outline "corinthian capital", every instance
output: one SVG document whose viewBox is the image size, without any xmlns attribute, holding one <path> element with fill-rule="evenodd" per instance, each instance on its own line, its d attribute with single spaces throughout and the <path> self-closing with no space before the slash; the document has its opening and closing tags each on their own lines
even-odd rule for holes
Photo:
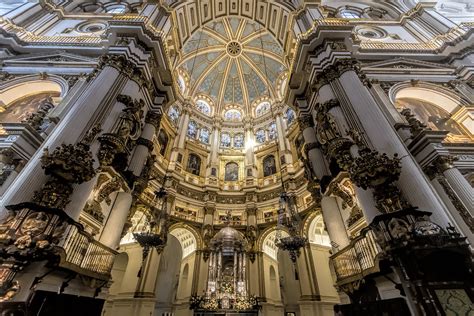
<svg viewBox="0 0 474 316">
<path fill-rule="evenodd" d="M 157 112 L 151 111 L 149 111 L 146 116 L 145 119 L 145 123 L 152 124 L 157 130 L 159 127 L 161 122 L 162 114 Z"/>
<path fill-rule="evenodd" d="M 303 130 L 309 127 L 314 127 L 314 121 L 312 116 L 310 115 L 302 115 L 298 117 L 298 122 L 300 126 L 301 129 Z"/>
</svg>

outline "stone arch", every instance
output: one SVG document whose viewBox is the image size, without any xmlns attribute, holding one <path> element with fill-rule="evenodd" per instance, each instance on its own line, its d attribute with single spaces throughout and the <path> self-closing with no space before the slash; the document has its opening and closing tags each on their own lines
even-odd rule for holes
<svg viewBox="0 0 474 316">
<path fill-rule="evenodd" d="M 9 81 L 5 84 L 0 86 L 0 106 L 2 110 L 0 117 L 1 122 L 16 123 L 27 120 L 31 121 L 30 125 L 39 130 L 47 128 L 42 125 L 45 121 L 46 115 L 58 104 L 61 99 L 67 92 L 68 87 L 66 82 L 62 78 L 55 76 L 43 80 L 35 76 L 28 76 Z M 41 121 L 38 116 L 33 122 L 32 120 L 37 113 L 41 113 Z"/>
<path fill-rule="evenodd" d="M 277 231 L 275 227 L 269 227 L 263 232 L 257 242 L 257 246 L 259 251 L 261 251 L 266 254 L 271 258 L 277 261 L 279 248 L 275 245 L 275 240 Z M 285 230 L 282 234 L 283 236 L 287 236 L 288 234 Z"/>
<path fill-rule="evenodd" d="M 435 84 L 424 82 L 417 82 L 415 85 L 410 82 L 404 82 L 395 85 L 389 91 L 389 96 L 392 103 L 397 107 L 402 106 L 401 102 L 406 104 L 402 107 L 407 107 L 408 101 L 411 100 L 420 107 L 408 107 L 417 118 L 429 127 L 433 129 L 449 130 L 454 135 L 458 134 L 466 136 L 472 139 L 474 136 L 474 113 L 465 107 L 470 103 L 460 95 L 453 91 Z M 423 117 L 420 113 L 416 113 L 416 109 L 426 109 L 426 117 Z M 438 121 L 443 124 L 444 128 L 438 124 Z M 431 108 L 433 113 L 427 113 Z M 437 117 L 440 119 L 429 119 Z"/>
<path fill-rule="evenodd" d="M 199 231 L 198 231 L 193 227 L 183 223 L 177 223 L 172 225 L 169 229 L 169 233 L 175 237 L 179 240 L 183 250 L 183 258 L 195 251 L 203 248 L 203 242 Z"/>
</svg>

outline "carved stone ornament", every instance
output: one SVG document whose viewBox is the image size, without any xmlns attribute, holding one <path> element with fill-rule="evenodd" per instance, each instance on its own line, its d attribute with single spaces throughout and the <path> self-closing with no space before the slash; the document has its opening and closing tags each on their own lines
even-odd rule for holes
<svg viewBox="0 0 474 316">
<path fill-rule="evenodd" d="M 148 111 L 146 116 L 145 119 L 145 123 L 152 124 L 157 130 L 160 126 L 162 117 L 162 114 L 157 112 L 152 111 Z"/>
<path fill-rule="evenodd" d="M 312 116 L 310 115 L 303 115 L 298 117 L 298 122 L 301 129 L 302 130 L 303 130 L 309 127 L 314 127 L 314 121 Z"/>
<path fill-rule="evenodd" d="M 102 69 L 106 66 L 110 66 L 115 68 L 132 80 L 143 86 L 148 87 L 149 83 L 146 78 L 142 70 L 136 66 L 136 64 L 131 61 L 126 56 L 120 55 L 106 54 L 99 57 L 98 69 Z M 96 76 L 96 74 L 93 75 Z"/>
<path fill-rule="evenodd" d="M 22 120 L 22 123 L 25 123 L 31 126 L 31 127 L 39 132 L 43 131 L 47 126 L 45 128 L 45 121 L 47 117 L 48 112 L 53 108 L 54 108 L 54 105 L 51 97 L 49 97 L 41 103 L 37 111 L 34 113 L 29 114 L 26 118 Z"/>
<path fill-rule="evenodd" d="M 412 135 L 413 138 L 420 134 L 424 130 L 428 129 L 427 126 L 417 119 L 412 113 L 410 109 L 406 108 L 399 112 L 404 116 L 408 123 L 410 127 L 410 131 Z"/>
<path fill-rule="evenodd" d="M 352 181 L 358 186 L 365 190 L 370 188 L 374 190 L 374 197 L 379 210 L 386 213 L 396 211 L 401 209 L 403 205 L 399 190 L 393 183 L 398 180 L 401 170 L 400 160 L 396 154 L 393 158 L 389 158 L 385 153 L 380 154 L 376 151 L 367 148 L 359 151 L 360 156 L 355 159 L 349 169 L 349 173 Z"/>
</svg>

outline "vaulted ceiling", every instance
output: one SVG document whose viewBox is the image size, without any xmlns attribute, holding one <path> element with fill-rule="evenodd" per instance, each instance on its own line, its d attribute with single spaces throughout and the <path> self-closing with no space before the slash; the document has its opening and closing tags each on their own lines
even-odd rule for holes
<svg viewBox="0 0 474 316">
<path fill-rule="evenodd" d="M 280 44 L 270 32 L 259 24 L 251 20 L 240 17 L 225 17 L 207 23 L 191 35 L 182 48 L 181 57 L 177 64 L 178 72 L 184 84 L 184 94 L 195 99 L 203 97 L 207 97 L 215 107 L 215 113 L 220 114 L 230 105 L 240 108 L 244 114 L 253 113 L 253 107 L 264 98 L 278 98 L 279 84 L 287 74 L 287 66 L 284 61 L 284 51 Z"/>
</svg>

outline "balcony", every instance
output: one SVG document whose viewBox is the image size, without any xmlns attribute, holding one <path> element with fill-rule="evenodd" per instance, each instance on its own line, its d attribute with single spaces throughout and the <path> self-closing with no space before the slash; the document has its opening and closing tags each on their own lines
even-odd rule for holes
<svg viewBox="0 0 474 316">
<path fill-rule="evenodd" d="M 28 202 L 15 205 L 8 206 L 9 216 L 0 226 L 0 260 L 16 262 L 20 267 L 33 261 L 45 261 L 58 262 L 58 266 L 85 276 L 105 281 L 109 280 L 112 267 L 117 252 L 96 241 L 91 235 L 84 231 L 83 226 L 71 219 L 63 210 L 51 208 Z"/>
<path fill-rule="evenodd" d="M 338 286 L 361 278 L 365 276 L 379 271 L 378 262 L 379 258 L 382 253 L 382 250 L 375 240 L 374 234 L 371 230 L 367 229 L 361 232 L 361 235 L 352 240 L 350 244 L 330 257 L 334 267 L 337 279 L 336 283 Z"/>
<path fill-rule="evenodd" d="M 59 248 L 60 258 L 59 266 L 90 277 L 103 280 L 109 280 L 115 256 L 117 252 L 107 247 L 95 240 L 88 234 L 83 231 L 75 225 L 69 225 L 65 232 L 65 236 L 58 245 Z"/>
</svg>

